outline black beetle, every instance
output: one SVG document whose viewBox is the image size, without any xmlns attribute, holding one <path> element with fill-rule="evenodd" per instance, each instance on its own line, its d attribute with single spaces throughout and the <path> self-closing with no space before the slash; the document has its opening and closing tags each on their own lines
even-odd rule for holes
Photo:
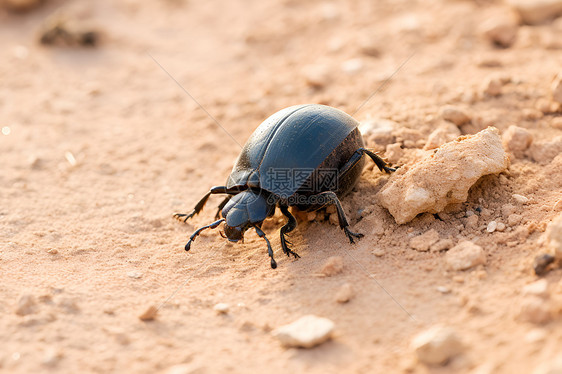
<svg viewBox="0 0 562 374">
<path fill-rule="evenodd" d="M 219 207 L 214 222 L 195 231 L 185 246 L 185 251 L 189 250 L 192 242 L 203 230 L 217 227 L 225 221 L 224 233 L 229 240 L 235 242 L 242 240 L 246 230 L 253 227 L 258 235 L 266 241 L 272 269 L 277 267 L 270 243 L 261 227 L 264 220 L 273 215 L 277 205 L 289 220 L 280 230 L 282 249 L 287 256 L 300 257 L 290 247 L 286 235 L 297 227 L 296 218 L 287 210 L 290 205 L 304 211 L 313 211 L 332 204 L 336 206 L 340 226 L 352 243 L 363 235 L 351 231 L 339 199 L 351 190 L 358 181 L 364 165 L 363 154 L 370 156 L 380 170 L 387 172 L 395 171 L 378 155 L 364 148 L 363 140 L 358 128 L 359 123 L 343 111 L 325 105 L 307 104 L 285 108 L 266 119 L 253 133 L 243 148 L 225 186 L 212 187 L 189 214 L 174 214 L 176 218 L 185 221 L 200 212 L 211 194 L 228 194 Z"/>
</svg>

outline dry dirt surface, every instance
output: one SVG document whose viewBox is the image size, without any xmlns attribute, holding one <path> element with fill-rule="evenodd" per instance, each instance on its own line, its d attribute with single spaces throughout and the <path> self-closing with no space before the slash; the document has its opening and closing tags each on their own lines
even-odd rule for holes
<svg viewBox="0 0 562 374">
<path fill-rule="evenodd" d="M 534 257 L 549 251 L 543 232 L 562 210 L 562 86 L 562 21 L 559 1 L 549 1 L 551 9 L 532 9 L 534 2 L 519 0 L 521 11 L 502 1 L 241 0 L 227 1 L 4 1 L 0 1 L 0 327 L 0 371 L 8 373 L 68 372 L 203 373 L 362 373 L 385 372 L 430 373 L 544 373 L 561 365 L 557 358 L 562 350 L 562 271 L 556 266 L 540 278 L 533 272 Z M 286 220 L 279 212 L 262 226 L 273 244 L 279 268 L 270 269 L 264 241 L 249 231 L 243 244 L 231 244 L 212 229 L 203 233 L 186 253 L 183 248 L 193 230 L 212 222 L 220 197 L 212 197 L 206 210 L 185 224 L 172 219 L 173 212 L 189 212 L 211 186 L 224 184 L 243 143 L 264 119 L 284 107 L 305 103 L 321 103 L 342 109 L 362 123 L 366 145 L 406 170 L 444 142 L 494 126 L 498 129 L 511 160 L 507 171 L 483 177 L 470 189 L 466 202 L 449 205 L 437 214 L 425 213 L 400 226 L 378 200 L 378 192 L 394 177 L 379 172 L 369 159 L 357 187 L 341 201 L 354 229 L 366 237 L 351 246 L 329 212 L 301 216 L 290 240 L 301 259 L 286 258 L 280 249 L 279 230 Z M 334 322 L 333 338 L 311 349 L 284 347 L 274 335 L 274 330 L 311 313 Z M 450 256 L 477 248 L 480 257 L 465 270 L 452 270 Z M 431 328 L 439 329 L 425 346 L 418 334 Z"/>
</svg>

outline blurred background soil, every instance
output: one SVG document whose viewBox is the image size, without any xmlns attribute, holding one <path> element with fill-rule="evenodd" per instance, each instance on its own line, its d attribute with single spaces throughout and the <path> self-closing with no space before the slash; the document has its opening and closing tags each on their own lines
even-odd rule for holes
<svg viewBox="0 0 562 374">
<path fill-rule="evenodd" d="M 548 7 L 537 9 L 534 1 L 317 1 L 273 0 L 197 1 L 169 0 L 157 2 L 120 1 L 4 0 L 0 2 L 0 305 L 0 372 L 278 373 L 295 372 L 528 373 L 555 366 L 562 347 L 562 271 L 554 268 L 535 289 L 526 286 L 539 280 L 532 268 L 534 257 L 548 250 L 542 236 L 548 223 L 562 211 L 562 88 L 555 77 L 562 72 L 561 1 L 546 1 Z M 415 163 L 422 153 L 462 134 L 473 134 L 491 125 L 499 128 L 512 159 L 508 173 L 483 177 L 470 191 L 467 203 L 453 205 L 440 215 L 424 214 L 400 226 L 374 197 L 388 179 L 368 162 L 358 186 L 342 202 L 355 230 L 366 234 L 354 247 L 326 214 L 301 218 L 291 238 L 300 260 L 289 259 L 281 253 L 278 232 L 285 219 L 279 213 L 263 226 L 276 252 L 279 268 L 271 270 L 263 241 L 249 232 L 244 244 L 228 244 L 216 231 L 203 233 L 187 254 L 182 248 L 195 228 L 211 222 L 220 199 L 212 198 L 206 210 L 185 225 L 171 219 L 174 212 L 188 212 L 211 186 L 224 184 L 243 143 L 263 120 L 281 108 L 302 103 L 321 103 L 342 109 L 363 123 L 366 144 L 386 156 L 395 166 Z M 313 349 L 283 348 L 270 332 L 309 313 L 332 319 L 336 325 L 333 339 Z M 409 344 L 417 333 L 440 323 L 452 328 L 463 347 L 443 365 L 422 364 Z M 487 263 L 464 271 L 450 271 L 445 262 L 446 249 L 466 239 L 484 248 Z M 444 244 L 430 250 L 412 239 L 433 229 Z M 150 305 L 162 306 L 153 322 L 138 318 Z M 188 91 L 224 128 L 219 127 L 178 84 Z M 344 265 L 335 272 L 325 272 L 327 260 Z M 228 313 L 219 315 L 213 306 L 228 303 Z M 349 291 L 349 302 L 338 302 L 341 289 Z"/>
</svg>

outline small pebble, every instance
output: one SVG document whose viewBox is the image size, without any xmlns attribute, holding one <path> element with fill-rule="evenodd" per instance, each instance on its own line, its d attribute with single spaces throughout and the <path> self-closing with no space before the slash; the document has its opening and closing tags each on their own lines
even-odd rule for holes
<svg viewBox="0 0 562 374">
<path fill-rule="evenodd" d="M 562 257 L 562 214 L 559 214 L 548 226 L 546 232 L 546 238 L 548 243 L 551 248 L 555 258 L 561 261 Z"/>
<path fill-rule="evenodd" d="M 143 273 L 138 271 L 131 271 L 127 273 L 127 276 L 134 279 L 140 279 L 143 275 Z"/>
<path fill-rule="evenodd" d="M 350 75 L 355 74 L 362 70 L 364 65 L 362 60 L 357 58 L 355 59 L 351 59 L 346 61 L 342 63 L 341 67 L 343 72 L 348 74 Z"/>
<path fill-rule="evenodd" d="M 548 306 L 547 302 L 541 298 L 536 296 L 529 296 L 524 298 L 521 304 L 519 314 L 519 318 L 524 321 L 533 323 L 538 324 L 543 324 L 548 322 L 551 320 L 552 316 Z"/>
<path fill-rule="evenodd" d="M 344 283 L 338 290 L 335 295 L 335 300 L 339 303 L 346 303 L 348 302 L 354 297 L 355 293 L 353 288 L 351 284 L 349 283 Z"/>
<path fill-rule="evenodd" d="M 225 303 L 217 303 L 213 308 L 217 313 L 222 314 L 227 314 L 229 311 L 229 304 Z"/>
<path fill-rule="evenodd" d="M 385 251 L 382 249 L 378 248 L 371 252 L 377 257 L 381 257 L 385 255 Z"/>
<path fill-rule="evenodd" d="M 536 257 L 533 264 L 533 268 L 535 272 L 536 275 L 540 276 L 546 273 L 547 269 L 551 263 L 552 264 L 555 260 L 555 257 L 549 254 L 543 254 Z"/>
<path fill-rule="evenodd" d="M 514 200 L 515 200 L 519 203 L 524 204 L 530 201 L 529 200 L 527 197 L 526 197 L 522 195 L 518 194 L 513 194 L 512 196 Z"/>
<path fill-rule="evenodd" d="M 431 245 L 435 243 L 439 240 L 439 233 L 435 229 L 431 229 L 420 235 L 412 238 L 409 242 L 410 247 L 418 251 L 428 251 Z"/>
<path fill-rule="evenodd" d="M 36 301 L 34 296 L 29 294 L 25 294 L 27 295 L 22 295 L 18 300 L 17 305 L 15 310 L 15 314 L 22 316 L 28 315 L 36 312 Z"/>
<path fill-rule="evenodd" d="M 326 318 L 319 317 L 312 315 L 307 315 L 290 324 L 282 326 L 273 331 L 273 335 L 280 341 L 283 346 L 288 347 L 294 347 L 311 348 L 320 344 L 330 339 L 335 325 L 332 321 Z"/>
<path fill-rule="evenodd" d="M 496 231 L 498 224 L 496 221 L 490 221 L 487 226 L 487 232 L 492 233 L 495 231 Z"/>
<path fill-rule="evenodd" d="M 488 77 L 484 82 L 483 86 L 483 90 L 484 94 L 491 96 L 497 96 L 501 95 L 502 91 L 503 84 L 500 78 L 496 77 Z"/>
<path fill-rule="evenodd" d="M 332 256 L 326 260 L 320 272 L 322 274 L 325 276 L 332 276 L 343 272 L 343 258 L 340 256 Z"/>
<path fill-rule="evenodd" d="M 518 25 L 512 17 L 495 17 L 483 23 L 482 29 L 483 33 L 491 42 L 500 47 L 507 48 L 511 46 L 516 39 L 518 29 Z"/>
<path fill-rule="evenodd" d="M 430 247 L 430 251 L 433 252 L 439 252 L 447 250 L 453 247 L 454 243 L 452 239 L 442 239 L 437 242 L 431 245 Z"/>
<path fill-rule="evenodd" d="M 549 296 L 548 291 L 548 281 L 545 279 L 541 279 L 539 280 L 534 282 L 523 287 L 522 294 L 525 296 L 537 296 L 542 298 L 546 298 Z"/>
<path fill-rule="evenodd" d="M 48 250 L 47 253 L 48 253 L 53 255 L 58 254 L 58 250 L 56 248 L 52 248 Z"/>
<path fill-rule="evenodd" d="M 451 290 L 447 287 L 443 286 L 439 286 L 435 289 L 439 292 L 443 294 L 447 294 L 451 292 Z"/>
<path fill-rule="evenodd" d="M 510 125 L 507 130 L 503 133 L 502 137 L 502 141 L 505 147 L 516 156 L 519 157 L 525 156 L 523 152 L 529 148 L 533 140 L 531 133 L 527 129 L 513 125 Z"/>
<path fill-rule="evenodd" d="M 458 126 L 461 126 L 469 122 L 470 122 L 471 118 L 469 114 L 464 110 L 458 107 L 450 105 L 446 105 L 441 111 L 441 115 L 444 120 L 451 122 Z"/>
<path fill-rule="evenodd" d="M 481 247 L 469 241 L 462 241 L 449 250 L 445 255 L 446 261 L 450 268 L 454 270 L 465 270 L 481 264 L 486 264 L 486 257 Z"/>
<path fill-rule="evenodd" d="M 450 328 L 438 325 L 420 333 L 413 338 L 410 345 L 412 349 L 415 353 L 419 361 L 428 365 L 444 365 L 452 358 L 460 354 L 464 351 L 464 347 L 461 341 L 455 332 Z"/>
<path fill-rule="evenodd" d="M 523 216 L 519 214 L 510 214 L 507 219 L 509 227 L 510 226 L 515 226 L 521 223 Z"/>
<path fill-rule="evenodd" d="M 53 367 L 57 365 L 63 357 L 62 353 L 58 350 L 54 348 L 48 348 L 44 353 L 44 355 L 41 361 L 42 364 L 48 367 Z"/>
<path fill-rule="evenodd" d="M 498 222 L 497 225 L 496 230 L 500 232 L 502 232 L 506 229 L 506 225 L 504 223 L 500 222 Z"/>
<path fill-rule="evenodd" d="M 155 319 L 157 315 L 158 310 L 156 306 L 152 305 L 149 308 L 138 317 L 141 321 L 151 321 Z"/>
</svg>

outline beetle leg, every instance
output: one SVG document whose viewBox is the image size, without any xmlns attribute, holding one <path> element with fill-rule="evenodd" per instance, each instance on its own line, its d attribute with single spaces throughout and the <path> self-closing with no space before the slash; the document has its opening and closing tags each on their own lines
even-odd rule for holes
<svg viewBox="0 0 562 374">
<path fill-rule="evenodd" d="M 202 210 L 210 196 L 213 194 L 233 194 L 243 191 L 239 188 L 229 189 L 225 186 L 216 186 L 211 188 L 209 192 L 203 196 L 197 204 L 191 213 L 187 214 L 183 213 L 176 213 L 173 217 L 184 222 L 196 215 Z"/>
<path fill-rule="evenodd" d="M 185 246 L 185 250 L 188 251 L 190 250 L 191 243 L 194 241 L 197 236 L 199 236 L 202 231 L 209 228 L 213 229 L 219 226 L 221 222 L 222 223 L 226 220 L 224 218 L 210 224 L 206 226 L 204 226 L 195 231 L 191 236 L 189 240 Z"/>
<path fill-rule="evenodd" d="M 274 259 L 273 251 L 270 243 L 266 236 L 266 235 L 258 226 L 254 226 L 255 229 L 258 236 L 262 238 L 266 241 L 268 249 L 268 254 L 271 259 L 271 268 L 275 269 L 277 267 L 277 263 Z"/>
<path fill-rule="evenodd" d="M 354 244 L 354 238 L 359 239 L 363 237 L 364 235 L 360 233 L 355 233 L 349 229 L 349 224 L 346 217 L 340 202 L 335 192 L 331 191 L 327 191 L 313 196 L 320 202 L 321 201 L 325 202 L 324 206 L 332 204 L 336 206 L 340 228 L 344 231 L 349 240 L 351 244 Z"/>
<path fill-rule="evenodd" d="M 295 218 L 289 211 L 287 206 L 281 204 L 280 208 L 283 214 L 288 218 L 288 222 L 281 228 L 280 233 L 281 242 L 282 248 L 285 254 L 289 257 L 292 255 L 296 258 L 301 257 L 297 253 L 292 250 L 288 245 L 293 244 L 286 238 L 286 234 L 287 234 L 295 229 L 297 225 L 297 222 Z"/>
<path fill-rule="evenodd" d="M 216 212 L 215 219 L 217 220 L 219 219 L 221 214 L 222 210 L 226 205 L 231 198 L 231 196 L 228 196 L 222 201 L 218 207 L 217 214 Z"/>
<path fill-rule="evenodd" d="M 388 164 L 379 156 L 375 153 L 371 151 L 364 148 L 358 148 L 355 152 L 342 168 L 339 170 L 339 174 L 342 175 L 349 170 L 355 166 L 361 159 L 364 154 L 366 154 L 374 161 L 376 165 L 380 170 L 380 171 L 384 171 L 388 173 L 396 171 L 396 169 L 388 166 Z"/>
</svg>

